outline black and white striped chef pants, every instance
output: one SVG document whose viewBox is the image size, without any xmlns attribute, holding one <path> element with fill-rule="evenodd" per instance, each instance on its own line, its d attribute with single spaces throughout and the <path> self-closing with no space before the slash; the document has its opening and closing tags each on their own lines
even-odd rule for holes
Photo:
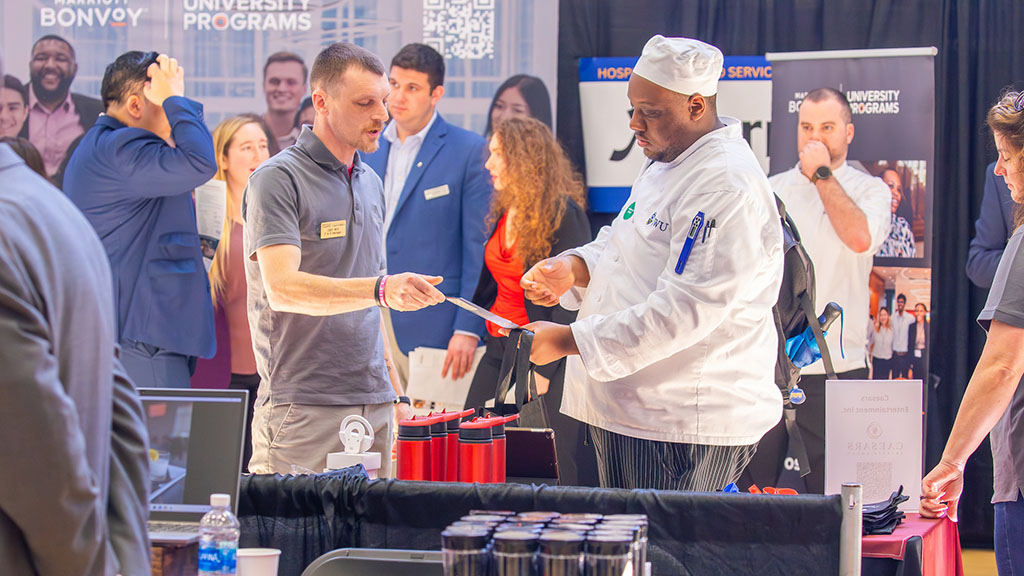
<svg viewBox="0 0 1024 576">
<path fill-rule="evenodd" d="M 757 444 L 741 446 L 719 446 L 655 441 L 625 436 L 590 425 L 589 430 L 596 451 L 601 486 L 611 488 L 638 489 L 681 490 L 707 492 L 720 491 L 729 483 L 736 482 L 756 451 Z"/>
</svg>

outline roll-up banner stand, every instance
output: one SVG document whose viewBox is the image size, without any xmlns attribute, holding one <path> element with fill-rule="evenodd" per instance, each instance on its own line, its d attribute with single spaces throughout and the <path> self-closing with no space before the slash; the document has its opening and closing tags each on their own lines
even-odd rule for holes
<svg viewBox="0 0 1024 576">
<path fill-rule="evenodd" d="M 628 81 L 638 57 L 610 57 L 581 59 L 579 64 L 581 109 L 587 184 L 589 193 L 589 210 L 598 213 L 617 213 L 622 207 L 645 159 L 643 152 L 636 144 L 629 122 L 631 108 L 627 96 Z M 768 168 L 768 135 L 772 96 L 771 88 L 772 70 L 766 59 L 760 56 L 726 56 L 718 90 L 717 103 L 719 114 L 736 118 L 743 123 L 743 133 L 766 172 Z"/>
<path fill-rule="evenodd" d="M 867 323 L 869 338 L 875 330 L 875 321 L 881 309 L 896 315 L 898 295 L 906 297 L 905 312 L 911 314 L 922 304 L 925 309 L 924 348 L 912 341 L 903 355 L 894 352 L 886 375 L 872 366 L 873 380 L 912 379 L 927 382 L 931 301 L 932 203 L 934 184 L 934 65 L 935 47 L 900 49 L 777 53 L 765 55 L 772 65 L 772 128 L 769 138 L 771 174 L 781 173 L 797 165 L 798 109 L 806 93 L 825 86 L 844 92 L 851 105 L 855 135 L 848 152 L 848 164 L 886 182 L 893 194 L 891 233 L 875 257 L 867 291 L 870 301 L 866 317 L 845 317 L 847 326 L 855 322 Z M 885 497 L 901 483 L 915 501 L 921 477 L 891 478 L 879 485 L 878 477 L 889 461 L 902 459 L 914 461 L 920 469 L 922 445 L 886 437 L 897 427 L 868 422 L 864 430 L 847 430 L 844 437 L 864 435 L 862 440 L 826 446 L 827 458 L 859 461 L 856 477 L 826 478 L 826 493 L 838 493 L 841 482 L 863 482 L 865 502 Z M 790 456 L 784 464 L 779 486 L 797 483 L 799 464 Z M 923 425 L 921 414 L 906 414 L 917 425 Z M 869 363 L 884 365 L 871 357 L 885 354 L 867 353 Z M 820 293 L 816 305 L 819 310 L 824 305 Z M 832 407 L 827 407 L 826 420 L 832 413 Z M 840 351 L 831 350 L 834 359 Z M 897 445 L 901 453 L 892 453 Z"/>
</svg>

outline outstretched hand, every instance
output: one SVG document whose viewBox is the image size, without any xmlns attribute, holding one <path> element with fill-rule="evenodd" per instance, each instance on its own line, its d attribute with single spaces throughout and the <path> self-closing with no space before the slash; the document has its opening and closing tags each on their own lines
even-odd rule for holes
<svg viewBox="0 0 1024 576">
<path fill-rule="evenodd" d="M 413 311 L 444 302 L 446 297 L 436 288 L 444 279 L 440 276 L 429 276 L 412 273 L 402 273 L 389 276 L 386 281 L 385 290 L 385 298 L 388 308 L 398 311 Z"/>
</svg>

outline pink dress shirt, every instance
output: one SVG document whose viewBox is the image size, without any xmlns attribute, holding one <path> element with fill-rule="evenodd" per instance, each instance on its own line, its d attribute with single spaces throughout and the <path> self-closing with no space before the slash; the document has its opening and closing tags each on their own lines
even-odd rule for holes
<svg viewBox="0 0 1024 576">
<path fill-rule="evenodd" d="M 80 119 L 69 90 L 64 101 L 51 112 L 39 103 L 30 85 L 29 92 L 29 140 L 39 151 L 43 159 L 47 175 L 51 176 L 56 173 L 67 152 L 70 145 L 74 140 L 84 133 L 80 123 Z"/>
</svg>

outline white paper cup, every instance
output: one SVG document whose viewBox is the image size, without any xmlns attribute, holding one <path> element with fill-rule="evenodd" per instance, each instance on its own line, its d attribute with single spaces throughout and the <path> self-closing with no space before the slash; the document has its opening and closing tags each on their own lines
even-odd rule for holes
<svg viewBox="0 0 1024 576">
<path fill-rule="evenodd" d="M 278 567 L 281 551 L 277 549 L 267 548 L 242 548 L 237 550 L 237 576 L 278 576 Z"/>
</svg>

